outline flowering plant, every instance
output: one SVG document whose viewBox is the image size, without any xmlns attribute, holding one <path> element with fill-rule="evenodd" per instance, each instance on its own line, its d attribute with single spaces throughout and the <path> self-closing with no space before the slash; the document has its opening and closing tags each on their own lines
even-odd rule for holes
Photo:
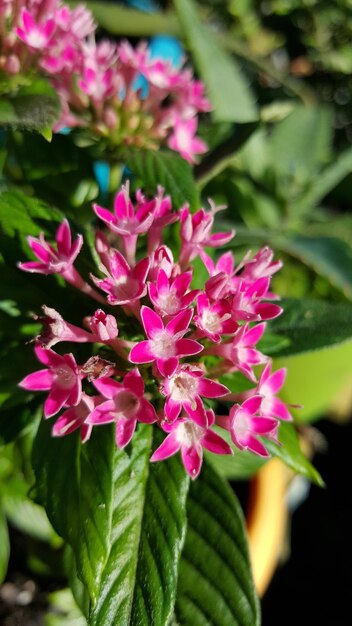
<svg viewBox="0 0 352 626">
<path fill-rule="evenodd" d="M 154 53 L 150 42 L 117 42 L 98 29 L 90 11 L 83 5 L 72 7 L 56 0 L 0 0 L 0 121 L 5 126 L 0 138 L 1 295 L 0 308 L 1 330 L 0 443 L 6 471 L 0 466 L 0 540 L 0 577 L 5 575 L 9 554 L 7 520 L 35 538 L 44 537 L 53 560 L 80 609 L 79 619 L 93 626 L 199 626 L 235 624 L 259 626 L 260 616 L 255 585 L 260 589 L 255 569 L 253 582 L 244 518 L 231 481 L 250 477 L 276 457 L 294 471 L 321 485 L 321 477 L 301 450 L 294 418 L 300 392 L 286 393 L 287 358 L 346 340 L 349 312 L 343 307 L 279 297 L 287 288 L 288 245 L 283 233 L 234 227 L 236 169 L 248 155 L 248 135 L 259 133 L 259 113 L 240 73 L 218 45 L 217 37 L 203 25 L 189 0 L 174 2 L 202 81 L 195 77 L 183 54 L 175 61 Z M 20 495 L 12 509 L 6 489 L 6 480 L 20 485 Z M 96 173 L 102 158 L 108 173 L 103 183 Z"/>
</svg>

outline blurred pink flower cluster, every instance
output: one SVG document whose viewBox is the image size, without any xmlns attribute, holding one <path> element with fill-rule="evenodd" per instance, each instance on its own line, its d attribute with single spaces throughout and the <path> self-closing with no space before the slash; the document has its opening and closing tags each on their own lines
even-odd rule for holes
<svg viewBox="0 0 352 626">
<path fill-rule="evenodd" d="M 203 84 L 194 78 L 191 70 L 186 68 L 177 69 L 168 61 L 158 58 L 151 58 L 147 43 L 140 43 L 135 49 L 126 40 L 119 44 L 107 40 L 95 41 L 96 26 L 91 13 L 83 4 L 72 9 L 58 0 L 0 0 L 0 71 L 10 75 L 28 75 L 31 71 L 47 76 L 61 99 L 61 116 L 54 130 L 78 127 L 87 128 L 95 134 L 107 138 L 112 145 L 134 145 L 140 147 L 155 149 L 162 144 L 166 144 L 191 162 L 208 147 L 197 135 L 198 113 L 211 110 L 210 104 L 204 94 Z"/>
<path fill-rule="evenodd" d="M 236 265 L 232 251 L 225 252 L 215 262 L 205 249 L 227 245 L 234 236 L 234 232 L 213 232 L 214 219 L 219 208 L 212 204 L 209 211 L 201 209 L 192 215 L 188 206 L 173 212 L 170 198 L 159 187 L 157 196 L 150 201 L 138 190 L 133 204 L 127 184 L 116 194 L 113 212 L 96 204 L 93 210 L 106 229 L 95 232 L 95 247 L 99 263 L 96 275 L 91 274 L 89 283 L 76 271 L 75 262 L 84 240 L 79 234 L 73 243 L 69 223 L 65 219 L 56 232 L 56 245 L 48 244 L 42 233 L 38 238 L 28 237 L 28 243 L 37 260 L 19 263 L 21 270 L 45 274 L 59 274 L 66 281 L 98 302 L 101 308 L 83 319 L 81 327 L 66 322 L 57 310 L 44 306 L 42 317 L 43 331 L 36 339 L 35 353 L 44 368 L 27 376 L 20 384 L 25 389 L 49 392 L 44 405 L 44 417 L 49 418 L 62 412 L 53 426 L 53 436 L 63 436 L 81 427 L 82 441 L 88 440 L 93 427 L 111 422 L 116 423 L 116 444 L 121 449 L 130 442 L 138 422 L 156 423 L 167 436 L 151 458 L 152 462 L 162 460 L 180 451 L 185 468 L 193 479 L 199 474 L 204 448 L 216 454 L 233 454 L 230 439 L 236 447 L 263 456 L 268 456 L 262 437 L 276 441 L 279 421 L 292 419 L 286 405 L 277 396 L 285 380 L 284 368 L 272 373 L 270 359 L 257 348 L 268 320 L 278 316 L 282 310 L 275 301 L 277 297 L 270 289 L 271 276 L 281 268 L 281 261 L 273 261 L 273 253 L 267 246 L 252 256 L 250 252 Z M 72 353 L 59 354 L 52 348 L 61 342 L 89 342 L 96 344 L 92 356 L 79 365 Z M 232 372 L 239 372 L 249 380 L 250 389 L 243 394 L 231 393 L 226 385 Z M 177 222 L 180 230 L 181 249 L 177 260 L 165 242 L 171 224 Z M 209 275 L 204 284 L 193 289 L 194 273 L 192 262 L 198 256 Z M 211 408 L 217 398 L 221 408 L 217 416 Z M 230 432 L 227 442 L 219 433 L 222 428 Z M 104 347 L 104 359 L 99 354 L 98 345 Z"/>
</svg>

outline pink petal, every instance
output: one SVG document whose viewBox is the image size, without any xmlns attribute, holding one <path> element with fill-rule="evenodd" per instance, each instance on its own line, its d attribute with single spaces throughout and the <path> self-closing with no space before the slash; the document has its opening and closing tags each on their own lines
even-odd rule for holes
<svg viewBox="0 0 352 626">
<path fill-rule="evenodd" d="M 263 434 L 269 433 L 277 427 L 278 423 L 275 419 L 267 417 L 252 417 L 251 420 L 251 426 L 256 433 L 260 435 L 265 435 Z"/>
<path fill-rule="evenodd" d="M 197 354 L 201 352 L 204 348 L 200 343 L 194 340 L 188 339 L 179 339 L 176 343 L 177 356 L 189 356 Z"/>
<path fill-rule="evenodd" d="M 130 268 L 126 260 L 122 254 L 118 250 L 114 250 L 112 255 L 110 258 L 110 265 L 111 273 L 114 278 L 118 279 L 123 276 L 127 276 L 130 275 Z"/>
<path fill-rule="evenodd" d="M 129 360 L 131 363 L 140 364 L 148 363 L 153 362 L 155 358 L 150 349 L 149 341 L 146 340 L 139 343 L 131 349 L 129 356 Z"/>
<path fill-rule="evenodd" d="M 29 245 L 34 254 L 36 255 L 38 259 L 44 263 L 48 263 L 50 261 L 51 257 L 51 256 L 48 250 L 41 244 L 39 240 L 33 237 L 29 236 L 27 239 Z"/>
<path fill-rule="evenodd" d="M 285 403 L 279 398 L 273 398 L 272 405 L 272 414 L 282 420 L 287 421 L 292 421 L 293 419 Z"/>
<path fill-rule="evenodd" d="M 24 9 L 22 12 L 22 18 L 24 26 L 27 32 L 31 31 L 35 26 L 35 23 L 33 18 L 31 14 L 28 10 Z"/>
<path fill-rule="evenodd" d="M 184 407 L 187 413 L 192 420 L 202 427 L 207 427 L 207 417 L 205 409 L 203 404 L 199 396 L 196 396 L 195 401 L 195 406 L 188 402 L 184 402 Z"/>
<path fill-rule="evenodd" d="M 208 297 L 203 293 L 202 293 L 198 296 L 197 301 L 197 310 L 199 315 L 202 315 L 203 312 L 209 308 L 210 308 L 210 305 Z"/>
<path fill-rule="evenodd" d="M 96 204 L 93 204 L 93 209 L 97 216 L 108 225 L 111 224 L 115 224 L 116 220 L 113 214 L 106 209 Z"/>
<path fill-rule="evenodd" d="M 256 307 L 256 311 L 260 316 L 262 320 L 270 320 L 275 318 L 279 316 L 283 311 L 282 307 L 272 303 L 261 303 Z"/>
<path fill-rule="evenodd" d="M 20 387 L 27 390 L 40 391 L 48 390 L 52 387 L 54 376 L 50 370 L 46 369 L 43 369 L 32 373 L 26 376 L 19 384 Z"/>
<path fill-rule="evenodd" d="M 58 246 L 58 251 L 63 254 L 69 256 L 71 247 L 71 233 L 69 224 L 66 218 L 59 226 L 57 230 L 55 238 Z"/>
<path fill-rule="evenodd" d="M 204 448 L 205 448 L 211 452 L 217 454 L 233 454 L 233 451 L 231 447 L 225 440 L 212 430 L 208 429 L 202 439 L 201 442 Z"/>
<path fill-rule="evenodd" d="M 124 190 L 122 190 L 115 196 L 114 203 L 114 210 L 117 220 L 122 220 L 124 221 L 132 216 L 134 212 L 133 210 L 133 206 L 129 198 L 126 202 L 126 194 Z"/>
<path fill-rule="evenodd" d="M 141 401 L 141 408 L 136 417 L 137 417 L 138 421 L 145 423 L 151 424 L 155 422 L 157 419 L 157 415 L 155 410 L 152 404 L 144 398 L 142 398 Z"/>
<path fill-rule="evenodd" d="M 121 390 L 122 384 L 112 379 L 108 378 L 102 378 L 92 381 L 95 387 L 105 398 L 109 399 L 113 399 L 117 392 Z"/>
<path fill-rule="evenodd" d="M 83 245 L 83 236 L 79 234 L 78 234 L 76 239 L 71 248 L 70 253 L 70 261 L 72 264 L 78 255 Z"/>
<path fill-rule="evenodd" d="M 133 370 L 126 374 L 125 378 L 124 376 L 123 386 L 131 390 L 136 396 L 141 397 L 144 392 L 144 381 L 138 369 L 134 368 Z"/>
<path fill-rule="evenodd" d="M 228 252 L 220 256 L 217 265 L 217 269 L 220 271 L 224 272 L 230 276 L 233 274 L 234 268 L 234 259 L 233 254 L 232 252 Z"/>
<path fill-rule="evenodd" d="M 168 397 L 165 404 L 164 411 L 166 416 L 168 420 L 172 422 L 176 420 L 178 417 L 181 411 L 182 406 L 180 402 L 174 400 L 170 397 Z"/>
<path fill-rule="evenodd" d="M 262 397 L 257 395 L 258 396 L 253 396 L 244 401 L 242 405 L 243 410 L 245 410 L 252 415 L 253 415 L 259 411 L 262 401 Z"/>
<path fill-rule="evenodd" d="M 174 335 L 187 330 L 193 315 L 193 311 L 191 308 L 181 312 L 177 315 L 167 324 L 166 328 L 170 334 Z"/>
<path fill-rule="evenodd" d="M 61 388 L 57 386 L 53 386 L 44 404 L 44 417 L 48 418 L 54 415 L 59 412 L 66 402 L 69 395 L 69 390 Z"/>
<path fill-rule="evenodd" d="M 150 262 L 148 258 L 144 258 L 138 262 L 132 271 L 132 275 L 139 281 L 144 283 L 148 274 L 150 266 Z"/>
<path fill-rule="evenodd" d="M 271 392 L 275 394 L 276 393 L 280 391 L 284 384 L 287 372 L 287 368 L 281 368 L 273 373 L 268 379 L 266 383 L 265 387 L 270 389 Z"/>
<path fill-rule="evenodd" d="M 229 393 L 229 389 L 225 386 L 215 381 L 205 378 L 199 378 L 198 388 L 199 394 L 207 398 L 216 398 L 224 396 Z"/>
<path fill-rule="evenodd" d="M 254 345 L 258 342 L 259 342 L 263 335 L 265 331 L 266 326 L 265 322 L 263 322 L 251 328 L 245 335 L 244 340 L 244 341 L 246 345 Z"/>
<path fill-rule="evenodd" d="M 44 274 L 55 273 L 48 269 L 48 266 L 43 264 L 43 263 L 32 261 L 28 262 L 19 262 L 18 265 L 19 269 L 30 272 L 35 273 L 40 273 Z"/>
<path fill-rule="evenodd" d="M 199 475 L 201 468 L 203 458 L 203 454 L 202 447 L 200 445 L 187 448 L 182 447 L 181 452 L 182 460 L 185 468 L 191 479 L 195 479 Z"/>
<path fill-rule="evenodd" d="M 150 459 L 151 462 L 161 461 L 166 459 L 174 455 L 180 450 L 181 446 L 180 442 L 177 441 L 176 434 L 175 432 L 171 432 L 165 439 L 159 447 L 154 452 Z"/>
<path fill-rule="evenodd" d="M 116 444 L 118 448 L 124 448 L 131 440 L 133 436 L 136 426 L 136 419 L 131 418 L 127 419 L 123 418 L 117 419 L 116 428 Z"/>
<path fill-rule="evenodd" d="M 62 414 L 56 421 L 52 429 L 52 435 L 56 437 L 61 437 L 74 431 L 81 426 L 81 420 L 77 416 L 75 409 L 69 409 Z"/>
<path fill-rule="evenodd" d="M 187 271 L 189 272 L 185 272 L 177 277 L 176 278 L 173 284 L 173 288 L 178 296 L 185 294 L 189 287 L 192 279 L 192 271 Z"/>
<path fill-rule="evenodd" d="M 266 449 L 263 444 L 253 437 L 249 437 L 247 444 L 247 448 L 252 452 L 260 456 L 265 457 L 270 457 L 269 453 Z"/>
<path fill-rule="evenodd" d="M 114 401 L 108 400 L 101 404 L 89 414 L 85 421 L 87 424 L 96 425 L 100 425 L 116 421 L 114 413 L 115 409 Z"/>
<path fill-rule="evenodd" d="M 209 238 L 206 243 L 207 246 L 220 246 L 225 245 L 230 242 L 233 238 L 235 234 L 235 233 L 234 229 L 232 231 L 228 233 L 224 232 L 212 234 Z"/>
<path fill-rule="evenodd" d="M 84 423 L 84 424 L 81 425 L 81 439 L 82 443 L 86 443 L 89 439 L 91 435 L 92 430 L 92 426 Z"/>
<path fill-rule="evenodd" d="M 178 360 L 176 357 L 172 357 L 168 359 L 157 359 L 156 361 L 158 369 L 162 376 L 167 377 L 172 376 L 176 370 L 178 365 Z"/>
<path fill-rule="evenodd" d="M 146 306 L 141 306 L 141 314 L 142 320 L 146 335 L 150 338 L 152 338 L 157 334 L 164 329 L 164 325 L 160 316 L 155 313 L 152 309 Z"/>
<path fill-rule="evenodd" d="M 169 280 L 166 273 L 163 269 L 160 269 L 158 273 L 157 280 L 157 290 L 158 292 L 167 291 L 169 290 Z"/>
<path fill-rule="evenodd" d="M 77 377 L 74 385 L 70 392 L 70 393 L 68 397 L 67 403 L 72 405 L 74 406 L 78 404 L 81 398 L 82 390 L 82 388 L 81 379 Z"/>
</svg>

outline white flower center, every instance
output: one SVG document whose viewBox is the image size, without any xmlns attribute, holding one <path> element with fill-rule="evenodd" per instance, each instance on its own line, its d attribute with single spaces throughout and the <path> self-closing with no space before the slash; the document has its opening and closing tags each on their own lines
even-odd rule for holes
<svg viewBox="0 0 352 626">
<path fill-rule="evenodd" d="M 187 131 L 183 129 L 179 129 L 177 132 L 177 141 L 179 149 L 184 151 L 188 151 L 191 142 L 190 141 L 190 137 L 188 131 Z"/>
<path fill-rule="evenodd" d="M 203 435 L 204 429 L 198 425 L 191 421 L 186 421 L 188 422 L 180 423 L 176 432 L 176 438 L 179 443 L 183 446 L 190 448 L 196 446 L 199 442 Z"/>
<path fill-rule="evenodd" d="M 166 359 L 175 356 L 175 338 L 171 335 L 165 330 L 161 330 L 150 342 L 150 346 L 153 353 L 157 358 Z"/>
<path fill-rule="evenodd" d="M 33 29 L 32 31 L 27 34 L 27 43 L 32 47 L 38 49 L 40 49 L 46 45 L 47 40 L 45 35 L 39 30 Z"/>
<path fill-rule="evenodd" d="M 128 299 L 132 297 L 137 293 L 138 287 L 138 281 L 134 279 L 129 276 L 123 275 L 119 279 L 115 279 L 114 292 L 116 298 L 121 300 Z"/>
<path fill-rule="evenodd" d="M 131 418 L 135 416 L 140 406 L 140 401 L 138 397 L 130 391 L 126 390 L 123 390 L 117 394 L 114 399 L 115 407 L 117 413 L 122 415 L 126 418 Z"/>
<path fill-rule="evenodd" d="M 217 333 L 221 331 L 222 322 L 222 318 L 215 312 L 210 310 L 211 309 L 206 309 L 203 313 L 201 318 L 204 329 L 211 333 Z"/>
<path fill-rule="evenodd" d="M 246 435 L 250 429 L 250 421 L 247 415 L 244 411 L 240 411 L 236 414 L 233 425 L 234 433 L 236 437 L 239 441 Z"/>
<path fill-rule="evenodd" d="M 170 291 L 159 295 L 158 300 L 158 306 L 161 310 L 167 314 L 172 315 L 178 312 L 180 305 L 180 300 L 174 291 Z"/>
<path fill-rule="evenodd" d="M 173 400 L 181 402 L 188 401 L 194 402 L 194 398 L 197 393 L 198 387 L 198 379 L 195 377 L 190 375 L 185 372 L 182 372 L 172 377 L 169 382 L 169 388 L 170 394 Z"/>
</svg>

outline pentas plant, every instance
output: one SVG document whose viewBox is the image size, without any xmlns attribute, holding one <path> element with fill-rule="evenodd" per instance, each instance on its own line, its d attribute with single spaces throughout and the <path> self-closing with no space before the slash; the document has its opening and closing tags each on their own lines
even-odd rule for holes
<svg viewBox="0 0 352 626">
<path fill-rule="evenodd" d="M 84 242 L 79 234 L 73 243 L 69 224 L 65 219 L 56 231 L 56 245 L 49 244 L 41 233 L 38 238 L 28 237 L 28 244 L 38 260 L 18 263 L 25 272 L 60 275 L 65 281 L 99 302 L 99 308 L 91 315 L 82 314 L 82 327 L 64 320 L 56 309 L 43 306 L 43 314 L 37 318 L 43 325 L 43 331 L 35 339 L 35 353 L 43 368 L 28 375 L 19 384 L 26 390 L 48 392 L 44 405 L 44 418 L 54 418 L 52 436 L 61 437 L 81 428 L 82 442 L 88 441 L 93 428 L 112 422 L 116 425 L 116 446 L 123 449 L 131 440 L 139 422 L 153 425 L 167 434 L 151 457 L 153 463 L 180 452 L 185 469 L 193 479 L 200 473 L 204 449 L 216 454 L 232 454 L 231 439 L 235 447 L 266 457 L 265 438 L 276 441 L 280 420 L 291 420 L 289 410 L 276 395 L 284 383 L 285 369 L 272 372 L 269 358 L 257 348 L 265 331 L 266 321 L 279 315 L 282 311 L 270 289 L 271 276 L 281 268 L 281 261 L 273 261 L 273 253 L 267 246 L 254 255 L 248 254 L 236 265 L 232 252 L 226 252 L 215 262 L 205 250 L 229 244 L 235 232 L 212 232 L 218 207 L 211 203 L 209 211 L 201 209 L 192 215 L 187 205 L 174 212 L 170 198 L 159 188 L 156 198 L 149 200 L 138 190 L 133 204 L 127 184 L 116 194 L 113 213 L 97 204 L 93 207 L 105 230 L 98 230 L 94 239 L 99 266 L 88 283 L 73 266 Z M 226 374 L 240 371 L 253 385 L 245 394 L 234 394 L 225 386 Z M 92 343 L 92 355 L 83 363 L 71 352 L 56 353 L 57 344 Z M 192 263 L 199 255 L 210 276 L 200 290 L 192 288 L 193 272 Z M 171 224 L 179 223 L 181 246 L 177 260 L 164 241 Z M 104 346 L 104 359 L 99 353 Z"/>
<path fill-rule="evenodd" d="M 203 84 L 194 78 L 191 70 L 183 67 L 184 58 L 178 68 L 170 61 L 152 57 L 147 44 L 143 41 L 135 49 L 126 40 L 118 45 L 108 40 L 95 41 L 96 26 L 91 13 L 83 4 L 72 9 L 58 0 L 0 0 L 0 73 L 13 77 L 20 83 L 19 77 L 24 75 L 39 74 L 47 77 L 59 96 L 61 104 L 61 115 L 53 130 L 59 131 L 68 128 L 84 128 L 105 139 L 109 146 L 130 145 L 156 150 L 161 144 L 166 144 L 190 162 L 208 149 L 205 142 L 196 136 L 198 123 L 197 113 L 211 110 L 211 106 L 204 94 Z"/>
</svg>

